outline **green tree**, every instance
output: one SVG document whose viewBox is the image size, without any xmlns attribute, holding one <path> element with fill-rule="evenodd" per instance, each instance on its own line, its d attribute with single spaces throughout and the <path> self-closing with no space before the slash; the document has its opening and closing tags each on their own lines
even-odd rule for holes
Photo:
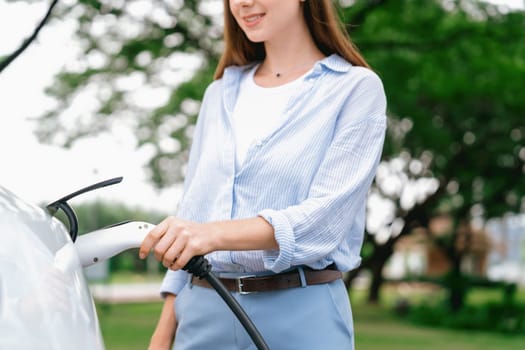
<svg viewBox="0 0 525 350">
<path fill-rule="evenodd" d="M 521 87 L 525 78 L 525 17 L 523 12 L 503 13 L 483 3 L 468 1 L 426 2 L 424 7 L 414 1 L 385 1 L 358 24 L 354 37 L 384 81 L 389 101 L 390 124 L 383 165 L 373 190 L 389 201 L 395 210 L 383 228 L 391 233 L 386 239 L 378 240 L 374 231 L 367 238 L 369 256 L 364 265 L 372 271 L 373 279 L 369 300 L 377 302 L 382 278 L 382 269 L 398 239 L 416 227 L 427 227 L 430 220 L 440 212 L 447 212 L 454 219 L 454 228 L 447 237 L 437 242 L 451 259 L 453 267 L 448 280 L 451 308 L 458 309 L 463 304 L 465 287 L 460 269 L 462 252 L 456 249 L 457 229 L 461 222 L 479 218 L 497 217 L 507 212 L 518 212 L 523 209 L 525 144 L 525 125 L 523 121 L 525 106 L 525 93 Z M 418 183 L 427 190 L 415 191 Z"/>
<path fill-rule="evenodd" d="M 75 42 L 81 47 L 78 59 L 56 76 L 56 81 L 47 89 L 47 93 L 56 99 L 58 105 L 40 118 L 37 131 L 40 140 L 68 147 L 81 138 L 113 131 L 115 126 L 119 128 L 125 126 L 137 137 L 137 147 L 150 147 L 153 151 L 149 162 L 150 176 L 153 183 L 160 187 L 172 184 L 181 180 L 193 127 L 205 86 L 212 80 L 213 70 L 221 49 L 221 15 L 215 9 L 218 2 L 198 0 L 174 1 L 157 0 L 141 1 L 115 1 L 81 0 L 76 2 L 58 5 L 55 11 L 55 19 L 75 18 L 78 23 Z M 74 108 L 80 95 L 92 102 L 87 110 L 79 111 Z M 147 94 L 146 102 L 136 97 Z"/>
</svg>

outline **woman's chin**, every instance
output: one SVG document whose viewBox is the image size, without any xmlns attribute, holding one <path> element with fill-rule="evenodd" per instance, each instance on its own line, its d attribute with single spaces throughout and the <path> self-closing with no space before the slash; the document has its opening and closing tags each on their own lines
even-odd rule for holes
<svg viewBox="0 0 525 350">
<path fill-rule="evenodd" d="M 266 37 L 259 35 L 255 33 L 251 33 L 248 35 L 247 33 L 246 38 L 247 36 L 248 40 L 254 43 L 262 43 L 266 41 Z"/>
</svg>

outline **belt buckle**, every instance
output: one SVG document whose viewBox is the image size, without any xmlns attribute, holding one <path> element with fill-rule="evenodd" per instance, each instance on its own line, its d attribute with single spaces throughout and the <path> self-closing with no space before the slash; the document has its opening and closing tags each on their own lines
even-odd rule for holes
<svg viewBox="0 0 525 350">
<path fill-rule="evenodd" d="M 253 277 L 257 277 L 254 275 L 247 275 L 245 276 L 244 276 L 236 278 L 236 281 L 238 292 L 241 295 L 245 295 L 250 294 L 255 292 L 245 291 L 243 289 L 243 279 L 251 278 Z"/>
</svg>

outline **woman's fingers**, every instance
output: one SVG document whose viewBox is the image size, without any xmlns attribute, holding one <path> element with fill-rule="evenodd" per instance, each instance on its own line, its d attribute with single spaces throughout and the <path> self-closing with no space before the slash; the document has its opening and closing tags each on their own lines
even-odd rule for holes
<svg viewBox="0 0 525 350">
<path fill-rule="evenodd" d="M 148 255 L 151 250 L 155 247 L 157 243 L 165 233 L 169 226 L 169 222 L 170 218 L 167 218 L 156 226 L 147 234 L 142 243 L 139 250 L 139 256 L 142 260 Z"/>
<path fill-rule="evenodd" d="M 193 256 L 197 255 L 199 254 L 194 254 L 190 249 L 186 249 L 182 251 L 182 253 L 177 258 L 171 265 L 171 269 L 174 270 L 181 269 L 188 264 L 188 263 Z"/>
<path fill-rule="evenodd" d="M 147 256 L 151 250 L 155 248 L 167 232 L 171 231 L 171 227 L 179 221 L 175 218 L 170 216 L 165 219 L 159 224 L 152 229 L 146 236 L 142 242 L 140 246 L 139 252 L 139 256 L 142 260 Z M 157 260 L 162 261 L 162 257 L 160 260 L 156 253 Z"/>
<path fill-rule="evenodd" d="M 210 243 L 206 238 L 210 236 L 209 229 L 205 229 L 205 225 L 201 225 L 181 220 L 174 217 L 168 217 L 159 224 L 147 234 L 141 245 L 139 252 L 140 258 L 145 258 L 152 249 L 156 259 L 169 269 L 176 270 L 183 268 L 194 255 L 203 255 L 211 251 L 209 247 Z"/>
<path fill-rule="evenodd" d="M 185 245 L 185 240 L 181 237 L 177 237 L 177 239 L 169 246 L 167 250 L 163 256 L 162 260 L 160 260 L 165 267 L 171 269 L 176 270 L 181 267 L 177 267 L 176 262 L 184 249 Z"/>
<path fill-rule="evenodd" d="M 164 256 L 168 250 L 177 238 L 177 234 L 178 228 L 176 227 L 169 226 L 167 230 L 157 242 L 153 248 L 153 253 L 155 257 L 158 261 L 163 262 Z"/>
</svg>

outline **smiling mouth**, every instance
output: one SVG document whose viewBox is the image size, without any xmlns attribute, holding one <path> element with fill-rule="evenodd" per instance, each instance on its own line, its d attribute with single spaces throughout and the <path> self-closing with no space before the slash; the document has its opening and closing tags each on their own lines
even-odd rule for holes
<svg viewBox="0 0 525 350">
<path fill-rule="evenodd" d="M 262 14 L 257 14 L 243 17 L 243 21 L 244 20 L 246 24 L 251 25 L 255 24 L 262 19 L 265 15 L 264 13 Z"/>
</svg>

